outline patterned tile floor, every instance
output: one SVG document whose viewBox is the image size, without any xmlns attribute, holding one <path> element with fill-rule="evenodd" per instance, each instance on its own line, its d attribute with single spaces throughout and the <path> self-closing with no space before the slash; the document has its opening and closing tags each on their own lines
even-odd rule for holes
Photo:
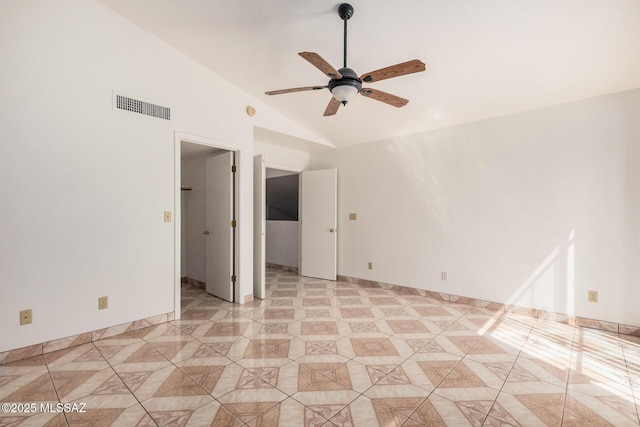
<svg viewBox="0 0 640 427">
<path fill-rule="evenodd" d="M 158 426 L 441 426 L 639 426 L 640 393 L 640 339 L 510 314 L 505 314 L 356 284 L 303 278 L 277 270 L 268 270 L 268 299 L 241 306 L 226 303 L 190 285 L 183 285 L 183 319 L 41 356 L 0 366 L 0 402 L 58 403 L 86 403 L 85 413 L 0 413 L 0 425 L 49 426 L 83 425 Z"/>
</svg>

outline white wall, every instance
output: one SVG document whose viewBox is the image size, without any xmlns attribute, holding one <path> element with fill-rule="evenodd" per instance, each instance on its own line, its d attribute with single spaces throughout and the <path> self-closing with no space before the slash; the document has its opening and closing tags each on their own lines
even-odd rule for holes
<svg viewBox="0 0 640 427">
<path fill-rule="evenodd" d="M 275 131 L 313 140 L 312 134 L 93 0 L 59 0 L 55 2 L 23 0 L 0 2 L 0 56 L 5 66 L 0 67 L 0 272 L 0 352 L 169 312 L 174 310 L 174 305 L 174 240 L 174 223 L 163 223 L 163 212 L 174 209 L 174 134 L 180 132 L 233 143 L 242 147 L 239 162 L 239 238 L 241 251 L 239 259 L 240 298 L 252 293 L 252 185 L 253 125 L 261 125 Z M 112 90 L 171 107 L 171 122 L 112 109 Z M 18 326 L 18 310 L 33 308 L 33 325 Z M 109 310 L 97 311 L 97 297 L 109 296 Z M 246 105 L 254 105 L 260 113 L 252 118 L 245 114 Z"/>
<path fill-rule="evenodd" d="M 298 249 L 299 221 L 274 221 L 270 220 L 266 222 L 266 243 L 265 241 L 266 262 L 286 266 L 298 268 Z"/>
<path fill-rule="evenodd" d="M 519 114 L 311 155 L 311 169 L 339 167 L 338 274 L 363 278 L 632 325 L 640 325 L 640 310 L 636 309 L 640 296 L 640 177 L 640 122 L 640 89 Z M 587 290 L 599 291 L 599 304 L 587 303 Z M 358 213 L 356 222 L 347 220 L 350 212 Z M 448 272 L 448 281 L 441 281 L 441 271 Z M 373 270 L 366 269 L 369 261 L 373 262 Z"/>
<path fill-rule="evenodd" d="M 255 140 L 254 145 L 255 154 L 263 154 L 265 158 L 265 163 L 267 168 L 272 168 L 285 170 L 299 172 L 308 168 L 310 156 L 308 152 L 296 150 L 257 140 Z"/>
</svg>

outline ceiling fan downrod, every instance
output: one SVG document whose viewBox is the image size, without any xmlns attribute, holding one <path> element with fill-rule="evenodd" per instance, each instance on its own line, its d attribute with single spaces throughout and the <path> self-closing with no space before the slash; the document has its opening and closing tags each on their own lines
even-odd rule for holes
<svg viewBox="0 0 640 427">
<path fill-rule="evenodd" d="M 339 16 L 343 20 L 344 24 L 344 33 L 343 56 L 343 67 L 347 67 L 347 21 L 353 16 L 354 10 L 350 4 L 346 3 L 342 3 L 338 9 Z"/>
</svg>

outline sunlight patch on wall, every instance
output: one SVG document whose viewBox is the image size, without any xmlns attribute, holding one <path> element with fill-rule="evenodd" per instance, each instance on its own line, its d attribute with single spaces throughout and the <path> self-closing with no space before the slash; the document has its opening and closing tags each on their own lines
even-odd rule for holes
<svg viewBox="0 0 640 427">
<path fill-rule="evenodd" d="M 571 316 L 575 314 L 575 230 L 571 230 L 568 241 L 566 268 L 566 314 Z"/>
<path fill-rule="evenodd" d="M 554 298 L 558 275 L 558 257 L 560 253 L 560 247 L 555 247 L 540 264 L 527 278 L 523 283 L 507 300 L 507 304 L 534 308 L 547 309 L 554 306 L 555 298 Z"/>
</svg>

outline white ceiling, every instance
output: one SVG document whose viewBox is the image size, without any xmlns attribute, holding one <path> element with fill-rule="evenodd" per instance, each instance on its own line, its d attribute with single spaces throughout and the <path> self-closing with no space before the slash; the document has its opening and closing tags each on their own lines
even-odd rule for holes
<svg viewBox="0 0 640 427">
<path fill-rule="evenodd" d="M 328 78 L 296 54 L 302 51 L 317 52 L 337 69 L 342 66 L 342 21 L 337 14 L 338 1 L 332 0 L 223 0 L 100 0 L 107 6 L 307 128 L 339 147 L 398 136 L 640 87 L 640 0 L 634 0 L 352 0 L 356 12 L 349 22 L 348 65 L 359 74 L 415 58 L 427 63 L 426 72 L 386 80 L 369 86 L 410 99 L 409 105 L 398 109 L 364 97 L 357 97 L 331 118 L 322 115 L 330 97 L 328 90 L 265 96 L 265 91 L 292 87 L 327 84 Z"/>
</svg>

